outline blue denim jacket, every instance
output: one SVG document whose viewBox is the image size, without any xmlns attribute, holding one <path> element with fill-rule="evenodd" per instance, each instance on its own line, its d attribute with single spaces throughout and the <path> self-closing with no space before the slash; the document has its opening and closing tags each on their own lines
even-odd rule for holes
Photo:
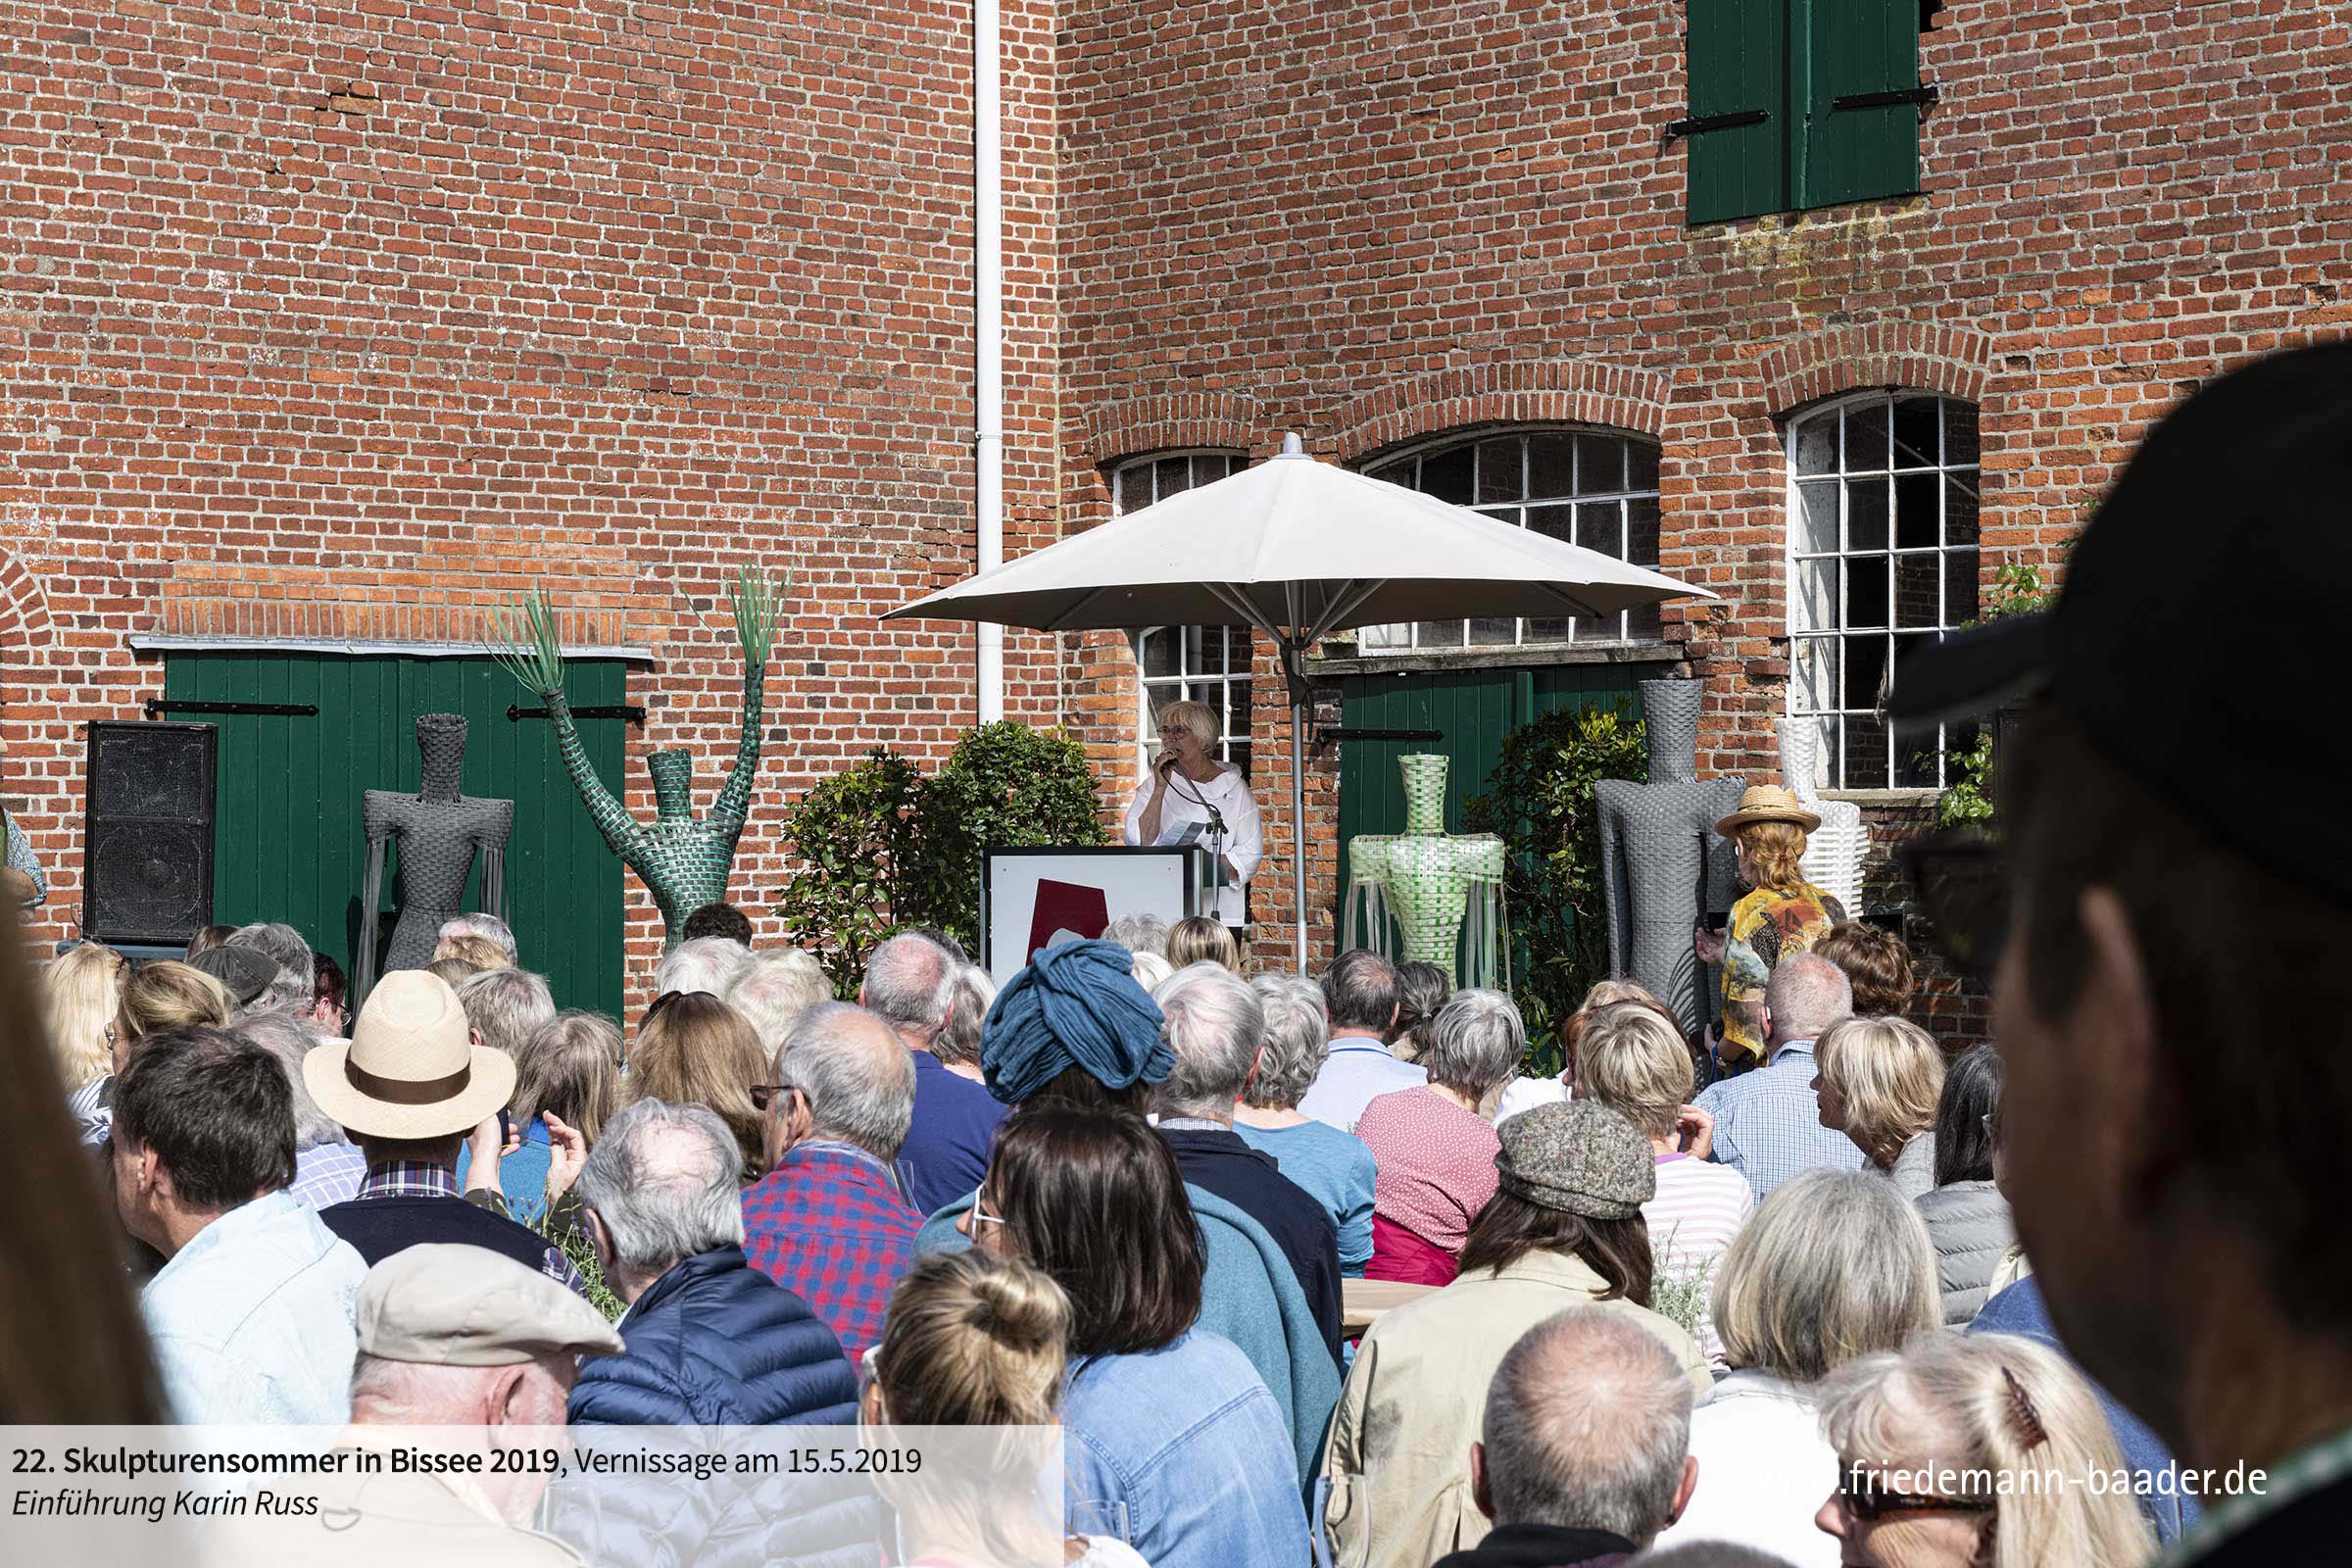
<svg viewBox="0 0 2352 1568">
<path fill-rule="evenodd" d="M 1156 1351 L 1093 1358 L 1077 1365 L 1064 1399 L 1067 1494 L 1072 1503 L 1121 1501 L 1127 1506 L 1130 1544 L 1152 1568 L 1281 1568 L 1307 1560 L 1308 1528 L 1282 1410 L 1246 1356 L 1224 1338 L 1196 1329 Z"/>
</svg>

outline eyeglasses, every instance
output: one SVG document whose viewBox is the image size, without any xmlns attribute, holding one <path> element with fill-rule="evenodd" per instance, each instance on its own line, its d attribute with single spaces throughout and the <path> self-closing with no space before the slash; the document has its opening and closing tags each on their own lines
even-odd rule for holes
<svg viewBox="0 0 2352 1568">
<path fill-rule="evenodd" d="M 1851 1518 L 1868 1524 L 1892 1514 L 1911 1512 L 1968 1512 L 1992 1511 L 1997 1505 L 1993 1498 L 1948 1497 L 1895 1492 L 1880 1485 L 1876 1477 L 1858 1472 L 1853 1465 L 1841 1465 L 1835 1499 Z"/>
<path fill-rule="evenodd" d="M 1007 1222 L 1002 1217 L 990 1214 L 986 1211 L 983 1201 L 984 1183 L 975 1188 L 969 1212 L 974 1224 L 992 1224 L 1003 1225 Z"/>
<path fill-rule="evenodd" d="M 790 1094 L 794 1086 L 786 1083 L 755 1084 L 749 1086 L 749 1092 L 756 1108 L 762 1112 L 768 1111 L 777 1097 Z"/>
<path fill-rule="evenodd" d="M 1932 927 L 1931 943 L 1957 966 L 1979 980 L 1988 982 L 2007 939 L 2011 912 L 2007 874 L 1998 844 L 1981 834 L 1964 830 L 1938 834 L 1906 847 L 1898 857 L 1919 894 L 1923 913 Z"/>
</svg>

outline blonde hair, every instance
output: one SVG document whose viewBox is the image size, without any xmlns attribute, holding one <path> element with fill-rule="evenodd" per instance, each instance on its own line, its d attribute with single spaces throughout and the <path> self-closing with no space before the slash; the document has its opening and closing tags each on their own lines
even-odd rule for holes
<svg viewBox="0 0 2352 1568">
<path fill-rule="evenodd" d="M 216 977 L 191 965 L 174 960 L 159 960 L 138 966 L 122 985 L 121 1017 L 128 1038 L 134 1041 L 169 1030 L 189 1027 L 220 1027 L 226 1024 L 236 1008 L 232 997 Z"/>
<path fill-rule="evenodd" d="M 1711 1318 L 1731 1367 L 1810 1383 L 1858 1355 L 1895 1348 L 1922 1331 L 1940 1329 L 1941 1296 L 1934 1248 L 1919 1212 L 1884 1177 L 1872 1172 L 1814 1169 L 1786 1181 L 1766 1199 L 1727 1250 L 1711 1298 Z"/>
<path fill-rule="evenodd" d="M 2082 1486 L 2082 1477 L 2122 1474 L 2127 1467 L 2100 1403 L 2085 1380 L 2057 1353 L 2028 1339 L 1998 1334 L 1961 1335 L 1937 1329 L 1913 1340 L 1901 1352 L 1883 1351 L 1857 1359 L 1832 1376 L 1820 1394 L 1820 1416 L 1841 1465 L 1897 1469 L 1929 1462 L 1982 1475 L 1964 1485 L 1997 1500 L 1985 1523 L 1993 1533 L 1989 1568 L 2023 1568 L 2057 1562 L 2076 1568 L 2124 1568 L 2146 1561 L 2156 1544 L 2128 1489 Z"/>
<path fill-rule="evenodd" d="M 1910 1139 L 1935 1127 L 1945 1072 L 1942 1054 L 1926 1030 L 1904 1018 L 1852 1017 L 1834 1025 L 1815 1043 L 1816 1065 L 1825 1086 L 1843 1102 L 1847 1135 L 1866 1150 L 1897 1150 Z"/>
<path fill-rule="evenodd" d="M 621 1104 L 620 1030 L 612 1018 L 589 1011 L 566 1010 L 537 1025 L 515 1056 L 517 1077 L 513 1099 L 513 1115 L 521 1124 L 552 1109 L 593 1145 Z"/>
<path fill-rule="evenodd" d="M 1195 962 L 1211 961 L 1237 973 L 1241 964 L 1238 946 L 1229 928 L 1212 917 L 1196 915 L 1180 921 L 1169 931 L 1165 957 L 1173 970 L 1180 970 Z"/>
<path fill-rule="evenodd" d="M 41 974 L 42 1022 L 67 1092 L 75 1093 L 112 1072 L 112 1051 L 107 1032 L 118 1022 L 125 959 L 113 949 L 85 941 L 47 963 Z"/>
<path fill-rule="evenodd" d="M 1800 862 L 1808 842 L 1804 830 L 1788 821 L 1751 822 L 1738 829 L 1738 841 L 1746 851 L 1758 888 L 1779 892 L 1793 892 L 1805 886 Z"/>
<path fill-rule="evenodd" d="M 469 932 L 444 937 L 438 940 L 432 954 L 432 960 L 436 962 L 447 959 L 463 963 L 475 972 L 511 967 L 503 943 Z"/>
<path fill-rule="evenodd" d="M 768 1081 L 769 1059 L 750 1022 L 714 994 L 692 992 L 667 994 L 642 1019 L 629 1062 L 629 1100 L 659 1100 L 673 1105 L 700 1104 L 717 1113 L 734 1133 L 744 1154 L 746 1182 L 763 1174 L 763 1119 L 751 1098 L 751 1085 Z"/>
<path fill-rule="evenodd" d="M 893 1424 L 943 1426 L 1045 1426 L 1054 1423 L 1071 1311 L 1066 1295 L 1054 1280 L 1029 1263 L 969 1251 L 929 1255 L 918 1260 L 893 1292 L 882 1339 L 870 1353 Z"/>
<path fill-rule="evenodd" d="M 1678 1028 L 1641 1002 L 1604 1006 L 1590 1015 L 1579 1032 L 1576 1047 L 1575 1082 L 1579 1099 L 1590 1098 L 1627 1117 L 1646 1138 L 1657 1139 L 1671 1134 L 1682 1106 L 1692 1094 L 1695 1076 L 1689 1049 Z"/>
<path fill-rule="evenodd" d="M 1156 710 L 1155 725 L 1164 726 L 1171 723 L 1183 723 L 1205 748 L 1213 748 L 1218 741 L 1219 723 L 1217 713 L 1205 704 L 1189 700 L 1169 703 Z"/>
</svg>

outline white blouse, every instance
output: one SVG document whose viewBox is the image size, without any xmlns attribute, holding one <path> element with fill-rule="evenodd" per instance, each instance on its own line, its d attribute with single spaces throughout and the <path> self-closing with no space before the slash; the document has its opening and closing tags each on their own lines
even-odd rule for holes
<svg viewBox="0 0 2352 1568">
<path fill-rule="evenodd" d="M 1258 809 L 1243 775 L 1231 765 L 1220 763 L 1217 775 L 1204 783 L 1185 777 L 1170 791 L 1154 844 L 1167 845 L 1182 839 L 1187 824 L 1207 823 L 1207 807 L 1214 807 L 1223 819 L 1227 835 L 1222 845 L 1214 843 L 1204 826 L 1199 842 L 1232 862 L 1233 870 L 1208 911 L 1225 925 L 1243 925 L 1247 885 L 1260 862 L 1263 849 Z M 1159 785 L 1158 774 L 1148 771 L 1132 799 L 1125 817 L 1124 843 L 1141 846 L 1140 824 Z"/>
</svg>

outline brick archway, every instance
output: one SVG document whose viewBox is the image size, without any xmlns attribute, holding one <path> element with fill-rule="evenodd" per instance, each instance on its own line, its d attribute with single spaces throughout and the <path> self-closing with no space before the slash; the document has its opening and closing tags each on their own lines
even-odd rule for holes
<svg viewBox="0 0 2352 1568">
<path fill-rule="evenodd" d="M 1085 416 L 1081 438 L 1085 455 L 1098 466 L 1150 452 L 1183 448 L 1217 448 L 1250 451 L 1267 442 L 1255 400 L 1246 394 L 1218 392 L 1181 392 L 1139 396 L 1092 409 Z"/>
<path fill-rule="evenodd" d="M 1590 423 L 1662 437 L 1671 378 L 1661 372 L 1584 360 L 1505 362 L 1425 372 L 1367 393 L 1343 408 L 1334 420 L 1333 448 L 1340 461 L 1352 463 L 1372 453 L 1443 431 L 1482 424 L 1560 422 Z"/>
<path fill-rule="evenodd" d="M 1824 398 L 1871 387 L 1908 387 L 1981 403 L 1989 379 L 1994 341 L 1989 335 L 1964 325 L 1892 320 L 1831 327 L 1783 343 L 1766 353 L 1758 366 L 1767 415 L 1778 417 Z"/>
</svg>

